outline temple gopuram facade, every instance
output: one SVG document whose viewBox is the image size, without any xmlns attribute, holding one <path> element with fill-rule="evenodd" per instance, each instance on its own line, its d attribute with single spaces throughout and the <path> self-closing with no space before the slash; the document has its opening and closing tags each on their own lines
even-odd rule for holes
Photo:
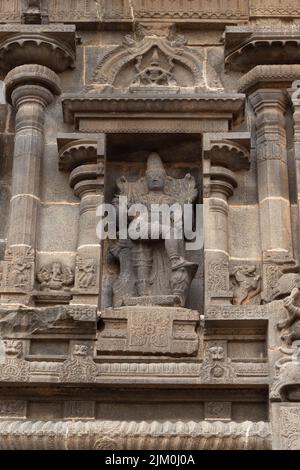
<svg viewBox="0 0 300 470">
<path fill-rule="evenodd" d="M 0 450 L 214 450 L 300 450 L 300 4 L 291 0 L 0 0 Z M 171 214 L 171 237 L 165 235 L 166 222 L 145 216 L 142 223 L 137 222 L 136 206 L 172 208 L 175 203 L 179 211 L 189 207 L 191 218 L 184 217 L 184 234 L 178 238 L 179 225 Z M 99 223 L 112 208 L 116 227 L 105 237 L 99 235 Z"/>
</svg>

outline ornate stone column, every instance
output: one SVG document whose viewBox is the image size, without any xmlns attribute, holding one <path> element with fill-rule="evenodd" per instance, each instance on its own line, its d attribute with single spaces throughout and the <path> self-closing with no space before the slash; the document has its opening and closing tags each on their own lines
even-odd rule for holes
<svg viewBox="0 0 300 470">
<path fill-rule="evenodd" d="M 96 216 L 97 207 L 103 202 L 104 194 L 104 169 L 105 135 L 97 136 L 98 141 L 94 136 L 77 135 L 84 138 L 78 140 L 74 140 L 74 135 L 72 138 L 64 137 L 58 138 L 59 154 L 59 166 L 61 171 L 70 171 L 70 184 L 73 189 L 76 196 L 80 198 L 80 215 L 77 250 L 75 273 L 75 283 L 73 291 L 73 299 L 72 304 L 81 304 L 98 305 L 100 289 L 101 244 L 97 237 L 96 230 L 98 220 Z"/>
<path fill-rule="evenodd" d="M 204 203 L 204 232 L 206 287 L 206 304 L 210 302 L 217 303 L 230 303 L 234 294 L 230 291 L 229 272 L 229 249 L 228 226 L 228 218 L 229 208 L 228 201 L 237 186 L 237 183 L 234 171 L 244 168 L 248 168 L 249 164 L 249 153 L 246 147 L 249 141 L 249 133 L 228 133 L 226 134 L 206 134 L 204 137 L 203 147 L 204 155 Z"/>
<path fill-rule="evenodd" d="M 291 227 L 291 221 L 287 162 L 286 135 L 285 125 L 286 97 L 285 90 L 300 74 L 300 66 L 257 66 L 241 79 L 241 90 L 247 93 L 255 114 L 256 144 L 257 159 L 258 197 L 259 201 L 263 264 L 263 300 L 268 301 L 272 300 L 272 290 L 284 269 L 292 268 L 295 264 L 293 253 Z"/>
<path fill-rule="evenodd" d="M 44 66 L 34 65 L 24 65 L 15 68 L 7 74 L 5 81 L 6 87 L 6 95 L 8 102 L 12 104 L 16 111 L 16 131 L 13 161 L 13 173 L 12 196 L 10 206 L 10 219 L 7 246 L 3 267 L 3 276 L 1 301 L 27 302 L 34 285 L 35 273 L 34 274 L 37 216 L 39 201 L 40 169 L 40 161 L 43 153 L 44 143 L 44 119 L 46 107 L 52 102 L 54 95 L 60 94 L 60 86 L 58 77 L 54 72 Z"/>
<path fill-rule="evenodd" d="M 300 90 L 296 88 L 291 90 L 291 99 L 293 107 L 294 129 L 294 150 L 295 166 L 296 180 L 297 194 L 298 216 L 298 225 L 300 222 Z M 300 232 L 298 229 L 298 253 L 300 253 Z"/>
</svg>

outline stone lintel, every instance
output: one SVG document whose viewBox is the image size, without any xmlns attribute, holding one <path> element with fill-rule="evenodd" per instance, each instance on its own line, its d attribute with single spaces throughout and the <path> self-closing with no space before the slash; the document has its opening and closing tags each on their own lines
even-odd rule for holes
<svg viewBox="0 0 300 470">
<path fill-rule="evenodd" d="M 116 117 L 116 112 L 120 118 L 127 119 L 136 115 L 136 113 L 142 113 L 149 117 L 167 118 L 171 119 L 176 117 L 176 115 L 182 119 L 186 116 L 197 113 L 209 113 L 212 120 L 222 118 L 231 121 L 241 116 L 244 108 L 245 98 L 244 94 L 216 93 L 210 93 L 179 96 L 166 96 L 149 95 L 134 97 L 127 95 L 123 96 L 116 94 L 109 95 L 104 93 L 100 95 L 102 96 L 89 94 L 85 95 L 64 94 L 62 98 L 64 116 L 65 122 L 78 125 L 78 118 L 85 117 L 96 118 L 96 116 L 109 118 L 112 114 Z"/>
</svg>

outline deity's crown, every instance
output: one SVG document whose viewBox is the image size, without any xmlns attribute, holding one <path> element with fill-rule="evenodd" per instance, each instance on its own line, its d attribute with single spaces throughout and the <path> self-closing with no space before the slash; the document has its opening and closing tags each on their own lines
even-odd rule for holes
<svg viewBox="0 0 300 470">
<path fill-rule="evenodd" d="M 149 154 L 147 161 L 147 168 L 146 173 L 150 173 L 161 174 L 166 175 L 166 172 L 159 154 L 155 152 L 153 152 Z"/>
</svg>

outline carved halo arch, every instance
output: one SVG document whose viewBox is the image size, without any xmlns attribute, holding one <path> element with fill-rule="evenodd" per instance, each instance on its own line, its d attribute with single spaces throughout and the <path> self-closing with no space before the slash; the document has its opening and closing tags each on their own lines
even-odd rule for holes
<svg viewBox="0 0 300 470">
<path fill-rule="evenodd" d="M 140 41 L 136 41 L 129 36 L 125 37 L 124 44 L 109 52 L 104 57 L 100 59 L 96 67 L 93 77 L 94 81 L 98 84 L 107 85 L 114 87 L 117 80 L 125 69 L 132 63 L 132 68 L 134 69 L 134 63 L 140 55 L 143 57 L 152 49 L 157 48 L 166 58 L 169 62 L 180 66 L 186 70 L 192 78 L 192 83 L 188 83 L 185 87 L 204 87 L 204 82 L 202 68 L 203 59 L 200 54 L 196 50 L 188 48 L 184 39 L 181 35 L 173 41 L 164 37 L 148 36 Z"/>
</svg>

